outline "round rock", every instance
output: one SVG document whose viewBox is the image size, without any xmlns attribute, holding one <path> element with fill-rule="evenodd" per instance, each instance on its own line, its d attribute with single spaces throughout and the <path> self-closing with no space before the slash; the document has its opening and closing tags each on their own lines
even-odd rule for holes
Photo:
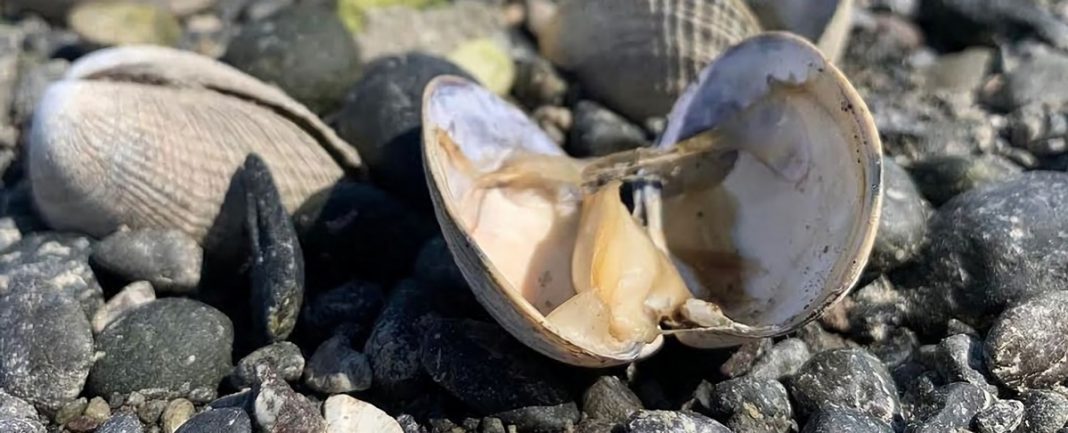
<svg viewBox="0 0 1068 433">
<path fill-rule="evenodd" d="M 19 418 L 36 419 L 38 414 L 34 406 L 20 398 L 11 395 L 0 388 L 0 418 Z"/>
<path fill-rule="evenodd" d="M 597 103 L 590 101 L 580 101 L 573 108 L 574 121 L 567 144 L 567 150 L 570 155 L 581 158 L 602 156 L 614 153 L 633 149 L 649 145 L 641 128 L 630 123 L 622 117 Z"/>
<path fill-rule="evenodd" d="M 283 380 L 292 382 L 300 379 L 305 366 L 305 360 L 299 347 L 291 342 L 283 341 L 260 348 L 247 355 L 238 362 L 231 377 L 231 381 L 236 388 L 250 387 L 257 382 L 257 368 L 266 367 L 277 373 Z"/>
<path fill-rule="evenodd" d="M 1019 426 L 1023 418 L 1024 412 L 1024 403 L 1014 400 L 999 400 L 986 409 L 977 414 L 974 419 L 974 423 L 977 433 L 1011 433 Z"/>
<path fill-rule="evenodd" d="M 338 120 L 339 135 L 349 143 L 355 146 L 371 174 L 372 179 L 383 188 L 398 194 L 422 207 L 429 208 L 430 204 L 422 162 L 421 143 L 421 110 L 424 87 L 434 78 L 441 75 L 453 75 L 475 80 L 458 66 L 439 57 L 417 53 L 404 55 L 384 57 L 373 61 L 367 65 L 363 76 L 351 90 Z"/>
<path fill-rule="evenodd" d="M 927 230 L 927 219 L 931 208 L 920 195 L 909 174 L 889 157 L 883 160 L 884 186 L 884 199 L 882 205 L 882 213 L 871 257 L 868 265 L 869 269 L 878 272 L 884 272 L 902 265 L 918 253 L 923 243 Z"/>
<path fill-rule="evenodd" d="M 797 410 L 803 417 L 821 410 L 837 408 L 856 409 L 888 424 L 895 422 L 900 416 L 900 405 L 895 384 L 886 368 L 879 359 L 862 349 L 836 349 L 818 353 L 812 357 L 788 383 L 791 394 L 797 404 Z"/>
<path fill-rule="evenodd" d="M 420 347 L 424 334 L 417 324 L 420 318 L 431 312 L 431 304 L 426 295 L 426 288 L 416 280 L 410 279 L 401 282 L 391 292 L 386 307 L 377 320 L 371 335 L 365 345 L 364 351 L 370 358 L 373 374 L 373 379 L 376 389 L 396 399 L 413 397 L 421 392 L 426 378 L 420 359 Z"/>
<path fill-rule="evenodd" d="M 701 411 L 720 421 L 732 430 L 737 432 L 754 431 L 773 433 L 785 433 L 797 430 L 787 392 L 780 382 L 773 380 L 762 380 L 743 377 L 724 381 L 711 387 L 707 382 L 699 386 L 695 396 L 702 407 Z"/>
<path fill-rule="evenodd" d="M 677 432 L 698 433 L 731 433 L 731 430 L 714 420 L 699 414 L 688 412 L 665 411 L 659 410 L 643 410 L 632 415 L 624 425 L 623 430 L 628 433 L 673 433 Z"/>
<path fill-rule="evenodd" d="M 142 433 L 143 431 L 141 423 L 138 417 L 134 414 L 126 412 L 117 414 L 113 416 L 103 423 L 96 431 L 96 433 Z"/>
<path fill-rule="evenodd" d="M 147 281 L 160 293 L 191 293 L 195 291 L 200 280 L 203 257 L 203 251 L 196 241 L 184 233 L 176 230 L 135 230 L 116 232 L 94 245 L 91 258 L 93 265 L 116 275 L 126 282 Z"/>
<path fill-rule="evenodd" d="M 111 324 L 97 338 L 98 358 L 89 375 L 88 388 L 95 395 L 106 395 L 144 390 L 161 390 L 179 395 L 188 395 L 194 391 L 209 389 L 214 392 L 220 382 L 231 370 L 231 353 L 233 341 L 233 328 L 229 319 L 218 310 L 197 301 L 181 298 L 168 298 L 154 301 L 129 312 L 116 322 Z"/>
<path fill-rule="evenodd" d="M 24 276 L 8 276 L 5 285 L 0 285 L 0 388 L 31 403 L 51 409 L 59 409 L 65 402 L 78 396 L 81 392 L 93 361 L 93 339 L 89 321 L 77 302 L 47 281 Z"/>
<path fill-rule="evenodd" d="M 251 421 L 247 414 L 244 410 L 236 408 L 222 408 L 220 409 L 214 409 L 199 413 L 191 418 L 178 429 L 176 433 L 252 433 Z"/>
<path fill-rule="evenodd" d="M 0 431 L 7 433 L 46 433 L 46 428 L 36 421 L 22 418 L 0 418 Z"/>
<path fill-rule="evenodd" d="M 1023 419 L 1017 431 L 1023 433 L 1055 433 L 1068 422 L 1068 398 L 1061 394 L 1053 391 L 1037 390 L 1025 393 L 1022 397 L 1025 408 Z"/>
<path fill-rule="evenodd" d="M 1068 284 L 1068 219 L 1063 218 L 1062 209 L 1068 205 L 1068 174 L 1049 172 L 1027 172 L 1007 181 L 971 190 L 946 203 L 931 220 L 929 236 L 931 240 L 919 261 L 924 269 L 916 270 L 915 275 L 923 275 L 924 285 L 932 287 L 934 297 L 927 302 L 933 307 L 941 305 L 953 313 L 960 319 L 971 324 L 986 324 L 1011 302 L 1046 292 L 1060 290 Z"/>
<path fill-rule="evenodd" d="M 372 372 L 367 356 L 352 349 L 349 336 L 339 334 L 322 343 L 311 357 L 308 362 L 304 372 L 304 383 L 311 389 L 326 394 L 337 394 L 370 389 L 372 382 Z"/>
<path fill-rule="evenodd" d="M 801 433 L 894 433 L 890 426 L 863 413 L 847 409 L 828 409 L 819 412 L 810 417 Z"/>
<path fill-rule="evenodd" d="M 600 419 L 616 423 L 626 421 L 631 414 L 643 409 L 642 402 L 626 384 L 615 376 L 602 376 L 584 392 L 582 404 L 583 412 L 590 418 Z"/>
<path fill-rule="evenodd" d="M 959 194 L 983 185 L 1004 181 L 1020 173 L 1021 168 L 1004 157 L 992 154 L 985 154 L 980 156 L 970 155 L 957 155 L 937 157 L 920 161 L 909 167 L 909 171 L 923 195 L 935 205 L 941 205 Z"/>
<path fill-rule="evenodd" d="M 313 5 L 302 5 L 285 9 L 264 20 L 244 26 L 241 31 L 230 43 L 222 60 L 264 81 L 278 86 L 291 96 L 315 112 L 322 114 L 337 108 L 346 90 L 360 77 L 360 51 L 353 39 L 336 15 Z"/>
<path fill-rule="evenodd" d="M 1047 388 L 1061 383 L 1068 378 L 1068 292 L 1058 291 L 1043 294 L 1005 311 L 988 332 L 985 346 L 991 374 L 1004 385 L 1015 390 L 1030 388 Z"/>
</svg>

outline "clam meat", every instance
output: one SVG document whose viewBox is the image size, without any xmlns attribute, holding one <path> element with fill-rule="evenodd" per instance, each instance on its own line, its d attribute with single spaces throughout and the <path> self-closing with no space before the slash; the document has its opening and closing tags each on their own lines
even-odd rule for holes
<svg viewBox="0 0 1068 433">
<path fill-rule="evenodd" d="M 789 32 L 768 32 L 748 38 L 724 50 L 677 99 L 657 145 L 584 160 L 566 155 L 524 113 L 475 83 L 456 77 L 438 77 L 426 89 L 423 108 L 424 162 L 436 214 L 450 249 L 477 298 L 503 327 L 525 344 L 557 360 L 585 367 L 623 364 L 653 354 L 669 334 L 694 347 L 727 347 L 752 339 L 784 334 L 814 319 L 848 292 L 859 276 L 872 247 L 881 201 L 881 145 L 868 109 L 849 82 L 815 45 Z"/>
</svg>

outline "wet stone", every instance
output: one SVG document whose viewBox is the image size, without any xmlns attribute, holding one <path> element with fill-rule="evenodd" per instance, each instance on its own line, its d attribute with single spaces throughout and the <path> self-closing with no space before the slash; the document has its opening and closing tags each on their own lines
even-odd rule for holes
<svg viewBox="0 0 1068 433">
<path fill-rule="evenodd" d="M 642 402 L 626 384 L 615 376 L 602 376 L 587 389 L 583 396 L 582 407 L 584 413 L 591 418 L 602 419 L 616 423 L 623 422 L 634 412 L 643 409 Z"/>
<path fill-rule="evenodd" d="M 360 77 L 360 50 L 344 26 L 333 13 L 316 7 L 306 5 L 288 8 L 266 19 L 243 27 L 230 43 L 223 57 L 224 61 L 266 82 L 274 84 L 316 113 L 323 114 L 338 108 L 345 91 Z"/>
<path fill-rule="evenodd" d="M 151 400 L 147 401 L 137 409 L 137 415 L 142 422 L 147 425 L 152 425 L 157 423 L 167 406 L 168 402 L 164 400 Z"/>
<path fill-rule="evenodd" d="M 1011 433 L 1019 426 L 1022 421 L 1024 414 L 1024 403 L 1014 400 L 998 400 L 989 407 L 978 413 L 974 418 L 974 422 L 976 433 Z"/>
<path fill-rule="evenodd" d="M 555 406 L 571 402 L 567 391 L 542 357 L 538 356 L 514 340 L 499 327 L 469 320 L 435 319 L 430 320 L 424 333 L 426 337 L 422 344 L 420 359 L 425 370 L 434 381 L 476 411 L 485 414 L 498 413 L 531 406 Z"/>
<path fill-rule="evenodd" d="M 735 378 L 747 374 L 753 367 L 754 363 L 764 355 L 773 345 L 772 339 L 768 338 L 765 338 L 743 344 L 722 364 L 719 371 L 729 378 Z"/>
<path fill-rule="evenodd" d="M 613 433 L 619 424 L 610 422 L 605 420 L 589 418 L 582 421 L 575 427 L 575 433 Z"/>
<path fill-rule="evenodd" d="M 284 341 L 259 348 L 243 358 L 238 362 L 231 377 L 232 384 L 238 388 L 250 387 L 257 381 L 256 370 L 260 367 L 266 367 L 277 373 L 281 379 L 290 382 L 299 380 L 304 371 L 305 360 L 299 347 L 289 341 Z"/>
<path fill-rule="evenodd" d="M 1016 431 L 1022 433 L 1055 433 L 1068 422 L 1068 398 L 1061 394 L 1051 391 L 1037 390 L 1026 392 L 1022 397 L 1025 408 L 1022 422 Z"/>
<path fill-rule="evenodd" d="M 1019 166 L 1002 156 L 991 154 L 976 155 L 958 155 L 937 157 L 918 162 L 910 166 L 908 170 L 922 194 L 935 205 L 939 206 L 960 194 L 984 185 L 1005 181 L 1023 172 Z"/>
<path fill-rule="evenodd" d="M 1005 386 L 1017 390 L 1028 388 L 1048 388 L 1068 380 L 1068 292 L 1056 291 L 1040 295 L 1007 310 L 996 320 L 987 335 L 985 348 L 991 374 Z"/>
<path fill-rule="evenodd" d="M 654 411 L 643 410 L 633 414 L 623 427 L 623 431 L 627 433 L 668 433 L 681 432 L 704 433 L 729 433 L 732 431 L 715 420 L 699 414 L 688 412 L 662 411 L 658 410 Z"/>
<path fill-rule="evenodd" d="M 983 342 L 974 336 L 958 334 L 946 338 L 939 343 L 935 351 L 933 365 L 945 382 L 966 382 L 979 387 L 994 395 L 997 395 L 997 387 L 989 383 L 983 372 L 985 371 Z"/>
<path fill-rule="evenodd" d="M 982 389 L 969 383 L 958 382 L 946 385 L 932 393 L 930 402 L 921 410 L 914 414 L 921 422 L 915 422 L 905 430 L 910 433 L 937 433 L 968 428 L 976 414 L 990 406 L 995 398 Z"/>
<path fill-rule="evenodd" d="M 996 109 L 1008 112 L 1028 104 L 1043 104 L 1060 105 L 1068 101 L 1068 86 L 1063 85 L 1068 77 L 1068 56 L 1055 50 L 1043 48 L 1033 50 L 1005 75 L 1003 84 L 998 91 L 989 97 L 987 102 Z"/>
<path fill-rule="evenodd" d="M 695 393 L 695 398 L 701 404 L 695 409 L 721 422 L 733 431 L 756 431 L 772 433 L 785 433 L 797 430 L 786 388 L 777 380 L 764 380 L 742 377 L 718 383 L 713 386 L 707 382 L 702 383 Z"/>
<path fill-rule="evenodd" d="M 98 433 L 142 433 L 143 431 L 141 423 L 137 416 L 131 413 L 118 413 L 113 416 L 102 424 L 96 431 Z"/>
<path fill-rule="evenodd" d="M 920 195 L 909 174 L 890 158 L 884 158 L 883 163 L 884 189 L 884 199 L 882 205 L 882 212 L 875 242 L 868 266 L 869 271 L 884 272 L 902 265 L 918 253 L 925 239 L 927 231 L 927 218 L 931 211 L 930 206 Z"/>
<path fill-rule="evenodd" d="M 493 414 L 492 417 L 498 419 L 505 425 L 514 426 L 520 431 L 541 432 L 546 433 L 570 430 L 579 420 L 581 415 L 576 403 L 570 402 L 562 404 L 547 406 L 532 406 L 510 410 Z"/>
<path fill-rule="evenodd" d="M 46 433 L 46 428 L 36 421 L 22 418 L 4 418 L 0 417 L 0 431 L 7 433 Z"/>
<path fill-rule="evenodd" d="M 795 338 L 788 338 L 777 343 L 763 356 L 756 361 L 750 371 L 749 376 L 758 379 L 765 379 L 778 380 L 794 374 L 811 358 L 811 352 L 808 345 L 802 340 Z"/>
<path fill-rule="evenodd" d="M 182 294 L 194 292 L 199 284 L 203 259 L 203 251 L 196 241 L 184 233 L 176 230 L 136 230 L 132 231 L 120 231 L 105 238 L 94 245 L 90 259 L 93 265 L 119 277 L 125 282 L 147 281 L 160 292 Z"/>
<path fill-rule="evenodd" d="M 93 361 L 93 340 L 89 322 L 76 301 L 47 280 L 21 275 L 7 275 L 6 284 L 0 286 L 0 388 L 14 396 L 33 404 L 54 410 L 80 394 Z"/>
<path fill-rule="evenodd" d="M 177 433 L 252 433 L 251 422 L 246 412 L 242 409 L 230 408 L 222 408 L 220 409 L 213 409 L 197 414 L 190 419 L 178 429 Z"/>
<path fill-rule="evenodd" d="M 862 349 L 837 349 L 817 353 L 805 364 L 795 376 L 787 380 L 787 385 L 794 399 L 798 413 L 803 417 L 823 409 L 846 408 L 858 410 L 870 415 L 888 424 L 895 422 L 900 416 L 901 409 L 895 384 L 885 366 L 876 358 Z"/>
<path fill-rule="evenodd" d="M 874 281 L 855 290 L 850 297 L 851 305 L 847 313 L 850 331 L 853 336 L 861 340 L 870 341 L 883 341 L 893 337 L 896 329 L 905 325 L 912 312 L 911 299 L 907 298 L 905 294 L 898 290 L 888 278 L 879 278 Z"/>
<path fill-rule="evenodd" d="M 255 422 L 260 430 L 273 433 L 292 432 L 321 432 L 326 430 L 326 422 L 320 415 L 315 405 L 305 397 L 292 390 L 287 383 L 268 371 L 261 370 L 261 382 L 254 388 L 255 398 L 253 405 Z"/>
<path fill-rule="evenodd" d="M 382 310 L 384 302 L 384 294 L 380 284 L 357 280 L 353 280 L 335 288 L 318 295 L 305 305 L 301 318 L 299 326 L 303 334 L 307 339 L 316 344 L 325 340 L 335 333 L 341 325 L 354 324 L 362 328 L 369 329 L 373 324 L 375 319 Z"/>
<path fill-rule="evenodd" d="M 231 354 L 233 339 L 233 328 L 229 319 L 218 310 L 199 302 L 182 298 L 167 298 L 154 301 L 129 312 L 120 320 L 110 325 L 98 337 L 96 350 L 102 354 L 92 367 L 87 386 L 95 395 L 109 395 L 114 392 L 123 393 L 145 390 L 154 390 L 177 396 L 196 394 L 200 389 L 208 389 L 213 394 L 219 383 L 231 370 Z"/>
<path fill-rule="evenodd" d="M 88 405 L 88 401 L 84 396 L 67 402 L 54 414 L 53 421 L 59 424 L 65 424 L 82 415 Z"/>
<path fill-rule="evenodd" d="M 1068 262 L 1068 223 L 1061 215 L 1062 202 L 1068 201 L 1068 174 L 1048 172 L 1027 172 L 1007 181 L 972 190 L 957 197 L 944 205 L 932 219 L 929 237 L 931 241 L 925 249 L 915 276 L 923 276 L 921 284 L 929 288 L 931 297 L 923 302 L 932 317 L 938 309 L 945 309 L 964 322 L 974 325 L 988 324 L 1011 302 L 1063 288 L 1068 281 L 1064 270 Z"/>
<path fill-rule="evenodd" d="M 19 418 L 36 419 L 38 414 L 34 406 L 22 399 L 12 395 L 0 388 L 0 418 Z"/>
<path fill-rule="evenodd" d="M 413 397 L 421 392 L 426 378 L 420 359 L 420 347 L 424 333 L 417 324 L 420 319 L 431 311 L 430 303 L 425 294 L 427 289 L 418 281 L 410 279 L 401 282 L 391 292 L 385 308 L 377 320 L 371 335 L 365 345 L 364 352 L 369 356 L 373 373 L 373 382 L 376 390 L 397 399 Z"/>
<path fill-rule="evenodd" d="M 325 394 L 335 394 L 366 390 L 371 387 L 373 374 L 366 355 L 352 349 L 350 337 L 344 335 L 336 335 L 321 344 L 308 361 L 304 374 L 304 382 L 309 388 Z"/>
<path fill-rule="evenodd" d="M 59 233 L 41 233 L 26 236 L 20 241 L 0 255 L 0 275 L 5 275 L 11 278 L 17 275 L 36 281 L 48 281 L 55 291 L 61 292 L 79 304 L 87 318 L 91 318 L 104 303 L 102 289 L 88 263 L 88 258 L 91 245 L 89 239 L 78 235 Z"/>
<path fill-rule="evenodd" d="M 163 433 L 174 433 L 187 421 L 195 414 L 195 408 L 189 400 L 183 399 L 175 399 L 168 403 L 161 416 L 160 423 L 162 427 Z"/>
<path fill-rule="evenodd" d="M 128 285 L 106 302 L 104 306 L 97 311 L 92 320 L 92 325 L 94 334 L 101 332 L 108 325 L 116 321 L 124 314 L 140 306 L 156 300 L 156 294 L 151 284 L 146 281 L 138 281 Z"/>
<path fill-rule="evenodd" d="M 893 433 L 893 429 L 882 421 L 857 411 L 848 409 L 829 409 L 819 411 L 811 416 L 801 433 Z"/>
<path fill-rule="evenodd" d="M 376 184 L 390 192 L 395 193 L 421 208 L 430 208 L 430 203 L 422 162 L 421 147 L 421 113 L 423 90 L 432 79 L 441 75 L 452 75 L 474 80 L 471 76 L 456 65 L 440 57 L 419 53 L 382 57 L 367 64 L 363 75 L 350 91 L 338 119 L 338 131 L 341 138 L 356 147 Z"/>
<path fill-rule="evenodd" d="M 574 121 L 567 144 L 567 150 L 570 155 L 581 158 L 601 156 L 642 147 L 649 144 L 642 129 L 630 123 L 626 119 L 595 102 L 589 101 L 580 101 L 575 106 L 573 110 Z"/>
</svg>

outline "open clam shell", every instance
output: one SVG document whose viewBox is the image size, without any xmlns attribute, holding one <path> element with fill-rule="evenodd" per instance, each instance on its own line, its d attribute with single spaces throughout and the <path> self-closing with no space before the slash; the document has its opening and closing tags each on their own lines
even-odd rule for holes
<svg viewBox="0 0 1068 433">
<path fill-rule="evenodd" d="M 519 110 L 470 81 L 442 76 L 427 86 L 424 102 L 424 160 L 436 213 L 451 251 L 479 301 L 516 338 L 547 356 L 575 365 L 600 366 L 626 363 L 656 352 L 666 335 L 675 334 L 683 343 L 700 347 L 722 347 L 789 332 L 811 320 L 847 293 L 859 276 L 872 247 L 881 203 L 881 145 L 867 107 L 844 76 L 810 43 L 787 33 L 769 33 L 745 40 L 725 51 L 677 101 L 657 147 L 583 160 L 567 156 Z M 625 206 L 622 192 L 630 190 L 633 204 Z"/>
<path fill-rule="evenodd" d="M 241 216 L 220 214 L 232 177 L 249 153 L 257 153 L 273 171 L 285 207 L 292 212 L 308 197 L 348 174 L 361 171 L 358 153 L 307 109 L 278 90 L 224 64 L 196 54 L 162 47 L 127 46 L 97 51 L 76 61 L 63 79 L 50 86 L 35 111 L 28 147 L 28 165 L 33 197 L 45 220 L 55 228 L 102 236 L 123 227 L 181 229 L 209 246 L 232 236 Z"/>
</svg>

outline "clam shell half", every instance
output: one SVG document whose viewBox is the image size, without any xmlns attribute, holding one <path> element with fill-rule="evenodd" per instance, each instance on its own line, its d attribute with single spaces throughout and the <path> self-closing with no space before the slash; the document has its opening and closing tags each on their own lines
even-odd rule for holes
<svg viewBox="0 0 1068 433">
<path fill-rule="evenodd" d="M 791 331 L 813 319 L 847 293 L 859 276 L 873 244 L 881 200 L 881 145 L 867 107 L 844 76 L 809 42 L 787 33 L 765 33 L 731 47 L 699 74 L 699 79 L 678 99 L 657 148 L 639 151 L 636 171 L 621 163 L 629 154 L 582 161 L 565 155 L 524 113 L 476 84 L 454 77 L 438 77 L 427 87 L 423 106 L 424 162 L 436 214 L 452 253 L 480 303 L 516 338 L 541 353 L 565 363 L 590 367 L 623 364 L 655 353 L 666 335 L 675 335 L 686 345 L 718 348 Z M 589 182 L 588 172 L 614 173 L 637 173 L 635 206 L 628 210 L 618 197 L 619 179 L 602 184 Z M 674 158 L 688 149 L 701 149 L 697 159 Z M 663 171 L 663 186 L 641 177 Z"/>
</svg>

